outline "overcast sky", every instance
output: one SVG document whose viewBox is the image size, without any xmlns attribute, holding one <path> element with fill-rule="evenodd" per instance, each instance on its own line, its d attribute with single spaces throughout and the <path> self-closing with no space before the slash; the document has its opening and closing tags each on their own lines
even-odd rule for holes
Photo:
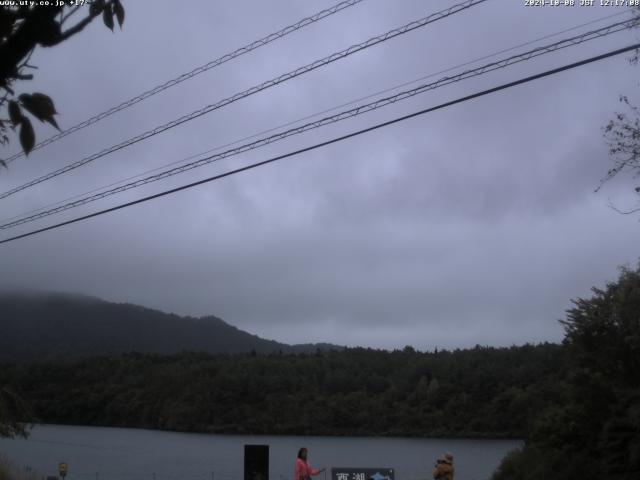
<svg viewBox="0 0 640 480">
<path fill-rule="evenodd" d="M 143 204 L 0 246 L 0 285 L 83 293 L 118 302 L 129 302 L 183 315 L 215 315 L 249 332 L 288 343 L 320 342 L 388 348 L 412 345 L 419 350 L 562 340 L 563 333 L 558 321 L 574 299 L 616 278 L 619 265 L 635 266 L 640 255 L 640 216 L 623 216 L 608 207 L 610 201 L 622 208 L 633 205 L 628 178 L 610 182 L 597 194 L 593 192 L 611 165 L 602 129 L 620 106 L 620 93 L 639 103 L 638 70 L 623 55 L 416 118 L 330 146 Z M 4 219 L 85 192 L 504 49 L 623 11 L 620 7 L 526 7 L 523 0 L 492 0 L 287 82 L 103 158 L 77 170 L 0 201 L 0 217 Z M 42 91 L 52 96 L 59 112 L 58 123 L 64 129 L 154 86 L 336 3 L 332 1 L 123 1 L 127 14 L 123 31 L 110 32 L 99 20 L 64 45 L 34 53 L 35 81 L 19 85 L 18 92 Z M 15 162 L 0 177 L 3 191 L 312 61 L 457 3 L 453 0 L 408 1 L 365 0 L 358 5 L 196 77 Z M 2 238 L 91 212 L 319 142 L 502 83 L 633 43 L 640 33 L 627 31 L 414 97 L 409 101 L 308 133 L 28 225 L 3 232 Z M 543 41 L 538 46 L 625 18 L 623 14 Z M 56 133 L 49 125 L 36 125 L 39 140 Z M 4 156 L 19 150 L 16 138 Z"/>
</svg>

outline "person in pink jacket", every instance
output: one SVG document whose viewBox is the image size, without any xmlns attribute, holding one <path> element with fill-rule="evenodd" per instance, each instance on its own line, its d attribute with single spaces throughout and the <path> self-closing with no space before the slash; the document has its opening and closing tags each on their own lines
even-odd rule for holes
<svg viewBox="0 0 640 480">
<path fill-rule="evenodd" d="M 294 476 L 294 480 L 310 480 L 310 477 L 317 475 L 326 469 L 315 469 L 307 463 L 307 456 L 308 452 L 306 448 L 302 447 L 304 448 L 300 448 L 295 464 Z"/>
</svg>

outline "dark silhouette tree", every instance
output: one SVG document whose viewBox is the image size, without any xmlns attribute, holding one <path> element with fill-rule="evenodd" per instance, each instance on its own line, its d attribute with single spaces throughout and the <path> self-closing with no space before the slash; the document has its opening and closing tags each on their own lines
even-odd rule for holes
<svg viewBox="0 0 640 480">
<path fill-rule="evenodd" d="M 608 172 L 602 183 L 611 179 L 623 172 L 630 172 L 634 178 L 640 178 L 640 113 L 637 107 L 632 104 L 626 96 L 621 96 L 620 101 L 627 107 L 628 113 L 617 112 L 614 117 L 604 129 L 609 149 L 614 165 Z M 634 191 L 638 197 L 636 206 L 624 210 L 612 205 L 610 206 L 619 213 L 630 214 L 640 212 L 640 184 L 634 186 Z"/>
<path fill-rule="evenodd" d="M 566 333 L 564 343 L 567 350 L 567 372 L 562 400 L 547 408 L 536 420 L 534 429 L 521 450 L 517 450 L 504 460 L 493 480 L 525 480 L 543 478 L 578 478 L 585 480 L 605 478 L 623 480 L 640 478 L 640 338 L 640 265 L 634 270 L 623 268 L 617 281 L 609 284 L 603 289 L 594 288 L 592 298 L 576 300 L 562 323 Z"/>
<path fill-rule="evenodd" d="M 16 96 L 14 88 L 16 83 L 33 79 L 32 70 L 36 68 L 28 63 L 36 47 L 49 48 L 58 45 L 79 33 L 96 18 L 101 16 L 105 25 L 113 31 L 115 20 L 121 28 L 124 21 L 125 12 L 120 0 L 94 0 L 90 2 L 84 1 L 68 2 L 64 5 L 36 6 L 21 5 L 13 6 L 0 6 L 0 95 L 0 143 L 6 145 L 10 140 L 9 134 L 17 129 L 20 143 L 25 155 L 29 153 L 35 145 L 35 134 L 30 116 L 59 128 L 54 117 L 57 113 L 52 99 L 44 93 L 35 92 L 30 94 L 24 93 Z M 0 164 L 6 167 L 6 163 L 0 158 Z M 83 14 L 83 18 L 76 20 L 79 14 Z"/>
<path fill-rule="evenodd" d="M 115 18 L 121 28 L 124 21 L 125 12 L 120 0 L 95 0 L 91 2 L 68 2 L 64 5 L 36 6 L 18 3 L 14 6 L 2 5 L 0 11 L 0 144 L 5 145 L 10 141 L 9 135 L 17 129 L 20 143 L 25 154 L 29 153 L 35 145 L 36 139 L 31 117 L 59 128 L 54 117 L 57 113 L 52 99 L 47 95 L 39 92 L 25 93 L 16 96 L 14 88 L 16 83 L 33 79 L 32 70 L 36 68 L 29 64 L 30 57 L 37 46 L 48 48 L 55 46 L 69 39 L 79 33 L 97 17 L 101 16 L 106 26 L 113 31 Z M 0 436 L 26 435 L 24 420 L 29 418 L 25 404 L 21 397 L 6 388 L 0 382 Z M 85 15 L 69 27 L 70 22 L 77 18 L 79 14 Z M 0 157 L 0 165 L 7 166 Z"/>
<path fill-rule="evenodd" d="M 616 112 L 615 116 L 604 128 L 604 136 L 609 147 L 610 156 L 614 164 L 608 171 L 596 191 L 600 189 L 605 183 L 622 173 L 630 173 L 633 178 L 640 178 L 640 112 L 636 106 L 632 104 L 626 95 L 621 95 L 619 101 L 624 105 L 626 112 Z M 633 187 L 634 191 L 638 198 L 635 207 L 621 209 L 610 203 L 611 208 L 622 214 L 632 214 L 640 212 L 640 183 Z M 629 60 L 632 65 L 637 65 L 640 58 L 640 51 L 636 50 L 634 54 Z M 634 11 L 637 21 L 640 21 L 640 7 L 635 7 Z"/>
<path fill-rule="evenodd" d="M 26 427 L 28 422 L 33 419 L 30 409 L 25 400 L 10 389 L 5 387 L 0 387 L 0 437 L 7 437 L 11 438 L 16 436 L 27 437 L 28 433 Z"/>
</svg>

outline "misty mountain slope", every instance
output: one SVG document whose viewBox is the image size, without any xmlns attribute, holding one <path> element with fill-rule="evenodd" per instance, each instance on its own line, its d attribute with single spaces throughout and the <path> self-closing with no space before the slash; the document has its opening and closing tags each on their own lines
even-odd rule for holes
<svg viewBox="0 0 640 480">
<path fill-rule="evenodd" d="M 22 362 L 73 359 L 105 355 L 115 355 L 133 351 L 147 353 L 176 353 L 184 350 L 214 353 L 246 353 L 254 350 L 258 353 L 315 351 L 318 347 L 325 348 L 330 346 L 313 344 L 293 346 L 261 338 L 241 330 L 214 316 L 196 318 L 179 316 L 135 305 L 111 303 L 97 298 L 76 295 L 53 293 L 0 293 L 0 362 Z"/>
</svg>

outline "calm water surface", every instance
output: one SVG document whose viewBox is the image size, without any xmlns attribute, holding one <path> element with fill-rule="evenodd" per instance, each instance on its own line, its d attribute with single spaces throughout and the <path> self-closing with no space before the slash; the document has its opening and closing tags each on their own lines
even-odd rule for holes
<svg viewBox="0 0 640 480">
<path fill-rule="evenodd" d="M 242 480 L 244 444 L 270 444 L 270 480 L 291 480 L 294 461 L 299 448 L 305 445 L 309 450 L 309 462 L 315 467 L 382 467 L 395 468 L 396 480 L 426 480 L 431 478 L 431 470 L 436 457 L 445 451 L 454 452 L 457 480 L 479 480 L 488 478 L 507 452 L 520 445 L 519 441 L 503 440 L 457 440 L 394 438 L 259 436 L 189 434 L 132 429 L 46 425 L 38 425 L 33 429 L 29 439 L 0 439 L 0 452 L 19 465 L 27 465 L 44 474 L 56 474 L 58 462 L 67 462 L 69 467 L 68 480 L 218 480 Z M 314 479 L 326 480 L 322 474 Z M 325 478 L 330 480 L 330 470 Z"/>
</svg>

